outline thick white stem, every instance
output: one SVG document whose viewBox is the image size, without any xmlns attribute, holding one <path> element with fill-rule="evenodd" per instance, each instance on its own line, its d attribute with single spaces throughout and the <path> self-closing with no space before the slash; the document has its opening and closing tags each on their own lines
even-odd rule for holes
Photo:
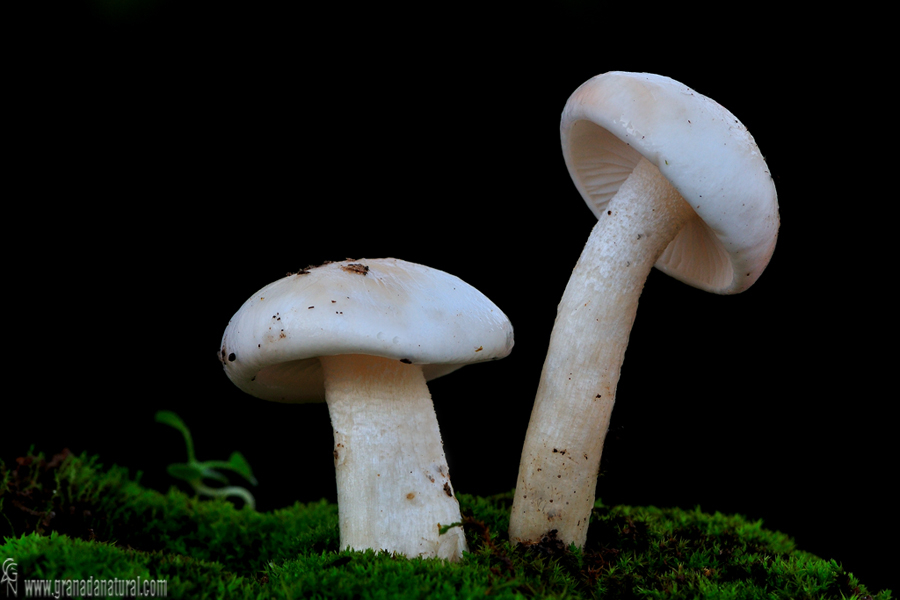
<svg viewBox="0 0 900 600">
<path fill-rule="evenodd" d="M 535 543 L 554 529 L 559 540 L 583 546 L 594 500 L 601 453 L 615 398 L 616 388 L 639 297 L 649 271 L 669 243 L 695 213 L 653 165 L 642 159 L 612 200 L 596 224 L 572 274 L 559 305 L 525 441 L 511 517 L 510 538 L 512 542 Z"/>
<path fill-rule="evenodd" d="M 420 366 L 372 356 L 348 355 L 321 358 L 325 379 L 326 398 L 334 432 L 334 456 L 338 497 L 341 547 L 359 550 L 372 549 L 401 553 L 409 557 L 422 556 L 458 560 L 467 547 L 461 526 L 439 535 L 440 527 L 461 521 L 459 506 L 452 487 L 431 397 Z"/>
</svg>

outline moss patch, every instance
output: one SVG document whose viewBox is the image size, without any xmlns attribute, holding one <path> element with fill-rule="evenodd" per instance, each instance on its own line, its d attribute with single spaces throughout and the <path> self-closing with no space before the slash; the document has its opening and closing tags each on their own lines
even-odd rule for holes
<svg viewBox="0 0 900 600">
<path fill-rule="evenodd" d="M 261 513 L 220 500 L 197 500 L 173 488 L 164 494 L 144 488 L 121 467 L 102 468 L 95 457 L 64 452 L 50 458 L 32 454 L 0 465 L 0 559 L 12 558 L 16 563 L 20 595 L 26 580 L 111 578 L 165 581 L 167 596 L 178 598 L 466 598 L 487 596 L 494 598 L 864 598 L 891 599 L 891 591 L 873 594 L 835 561 L 826 561 L 797 549 L 790 538 L 741 517 L 673 509 L 595 506 L 587 543 L 582 551 L 564 545 L 552 535 L 531 547 L 511 546 L 506 537 L 512 494 L 486 498 L 458 494 L 470 551 L 459 563 L 404 558 L 382 553 L 340 551 L 336 506 L 322 501 Z"/>
</svg>

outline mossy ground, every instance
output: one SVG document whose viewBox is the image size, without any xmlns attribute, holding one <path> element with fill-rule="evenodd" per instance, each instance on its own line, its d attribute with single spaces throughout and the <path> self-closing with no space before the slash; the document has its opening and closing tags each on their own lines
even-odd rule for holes
<svg viewBox="0 0 900 600">
<path fill-rule="evenodd" d="M 551 537 L 532 547 L 510 546 L 506 536 L 512 494 L 486 498 L 458 494 L 470 551 L 459 563 L 397 557 L 382 553 L 340 551 L 336 506 L 323 501 L 262 513 L 235 506 L 224 500 L 199 500 L 173 488 L 164 494 L 144 488 L 121 467 L 102 468 L 96 458 L 62 453 L 49 459 L 40 455 L 21 457 L 0 467 L 0 560 L 11 558 L 16 562 L 20 598 L 26 579 L 81 580 L 107 578 L 165 580 L 167 598 L 573 598 L 875 598 L 889 600 L 892 592 L 871 593 L 835 561 L 827 561 L 796 549 L 790 538 L 741 517 L 681 510 L 597 505 L 593 512 L 589 538 L 583 551 L 569 548 Z"/>
</svg>

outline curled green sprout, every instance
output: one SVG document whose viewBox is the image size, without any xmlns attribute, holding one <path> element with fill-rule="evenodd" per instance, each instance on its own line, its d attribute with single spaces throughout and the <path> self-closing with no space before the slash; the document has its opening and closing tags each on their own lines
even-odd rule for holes
<svg viewBox="0 0 900 600">
<path fill-rule="evenodd" d="M 185 481 L 195 490 L 196 494 L 216 498 L 237 497 L 243 500 L 246 506 L 255 511 L 255 499 L 246 488 L 228 485 L 228 478 L 218 470 L 234 471 L 255 486 L 257 482 L 248 463 L 241 453 L 233 452 L 228 461 L 198 461 L 195 456 L 192 438 L 189 429 L 178 415 L 170 411 L 158 411 L 155 417 L 156 421 L 170 426 L 180 431 L 185 440 L 189 462 L 168 465 L 167 471 L 171 476 Z M 203 483 L 206 478 L 226 485 L 222 487 L 212 487 Z"/>
</svg>

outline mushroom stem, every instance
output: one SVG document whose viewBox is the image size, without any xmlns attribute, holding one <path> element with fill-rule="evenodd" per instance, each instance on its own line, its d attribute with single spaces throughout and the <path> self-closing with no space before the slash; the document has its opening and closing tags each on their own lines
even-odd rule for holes
<svg viewBox="0 0 900 600">
<path fill-rule="evenodd" d="M 439 527 L 462 521 L 459 506 L 452 489 L 433 403 L 421 367 L 386 358 L 360 355 L 321 356 L 327 403 L 334 432 L 334 453 L 339 511 L 341 547 L 359 550 L 372 549 L 401 553 L 409 557 L 422 556 L 458 560 L 467 547 L 461 527 L 453 528 L 439 536 Z"/>
<path fill-rule="evenodd" d="M 592 231 L 560 301 L 523 449 L 509 530 L 511 542 L 534 543 L 554 529 L 559 540 L 583 546 L 594 501 L 602 449 L 614 402 L 617 382 L 641 292 L 649 271 L 673 238 L 695 213 L 657 168 L 643 157 L 611 201 Z"/>
</svg>

